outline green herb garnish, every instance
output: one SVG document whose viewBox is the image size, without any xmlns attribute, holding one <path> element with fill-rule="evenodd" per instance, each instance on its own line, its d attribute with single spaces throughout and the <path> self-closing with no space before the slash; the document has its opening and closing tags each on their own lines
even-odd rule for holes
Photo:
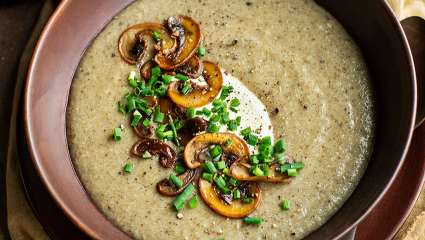
<svg viewBox="0 0 425 240">
<path fill-rule="evenodd" d="M 122 129 L 120 128 L 114 128 L 113 133 L 113 139 L 116 141 L 118 141 L 122 139 Z"/>
</svg>

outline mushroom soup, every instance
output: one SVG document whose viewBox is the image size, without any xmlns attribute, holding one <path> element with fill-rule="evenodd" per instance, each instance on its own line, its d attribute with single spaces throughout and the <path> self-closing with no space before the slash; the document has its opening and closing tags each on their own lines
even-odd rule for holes
<svg viewBox="0 0 425 240">
<path fill-rule="evenodd" d="M 71 91 L 67 117 L 69 146 L 74 165 L 85 188 L 101 211 L 120 228 L 136 239 L 300 239 L 326 222 L 351 194 L 365 170 L 373 139 L 373 101 L 368 72 L 361 54 L 354 42 L 334 18 L 311 0 L 263 1 L 183 1 L 160 0 L 156 1 L 136 1 L 114 18 L 88 48 L 76 72 Z"/>
</svg>

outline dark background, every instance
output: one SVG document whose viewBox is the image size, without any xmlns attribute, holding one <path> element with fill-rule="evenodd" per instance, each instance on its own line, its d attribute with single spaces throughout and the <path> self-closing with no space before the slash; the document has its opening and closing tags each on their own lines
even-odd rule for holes
<svg viewBox="0 0 425 240">
<path fill-rule="evenodd" d="M 0 178 L 0 239 L 9 239 L 7 233 L 6 197 L 5 190 L 6 168 L 6 161 L 9 133 L 10 118 L 16 75 L 21 54 L 36 22 L 43 1 L 32 1 L 0 0 Z"/>
</svg>

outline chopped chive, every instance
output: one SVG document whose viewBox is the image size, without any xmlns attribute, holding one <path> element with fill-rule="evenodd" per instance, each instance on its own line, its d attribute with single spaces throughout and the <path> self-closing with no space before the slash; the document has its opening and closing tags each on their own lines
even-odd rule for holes
<svg viewBox="0 0 425 240">
<path fill-rule="evenodd" d="M 192 118 L 195 117 L 196 113 L 195 114 L 195 109 L 193 108 L 188 108 L 186 111 L 186 115 L 188 118 Z"/>
<path fill-rule="evenodd" d="M 236 120 L 235 118 L 237 125 L 238 126 L 240 126 L 241 122 L 241 118 L 239 115 L 237 118 L 236 116 Z"/>
<path fill-rule="evenodd" d="M 158 106 L 155 110 L 153 121 L 158 123 L 162 123 L 165 117 L 164 113 L 160 112 L 160 108 Z"/>
<path fill-rule="evenodd" d="M 256 166 L 252 169 L 252 173 L 256 176 L 264 176 L 264 172 L 257 166 Z"/>
<path fill-rule="evenodd" d="M 263 171 L 263 175 L 265 176 L 269 176 L 270 170 L 269 171 L 269 166 L 266 164 L 265 164 L 261 166 L 261 170 Z"/>
<path fill-rule="evenodd" d="M 213 159 L 221 155 L 222 153 L 222 149 L 219 145 L 215 145 L 215 146 L 211 148 L 209 152 L 211 156 Z"/>
<path fill-rule="evenodd" d="M 262 221 L 260 218 L 256 217 L 245 217 L 243 220 L 244 223 L 247 224 L 251 225 L 251 224 L 255 225 L 259 225 L 263 222 Z"/>
<path fill-rule="evenodd" d="M 169 178 L 169 179 L 173 184 L 179 188 L 181 188 L 183 185 L 183 181 L 174 174 L 171 174 Z"/>
<path fill-rule="evenodd" d="M 170 84 L 173 78 L 173 76 L 165 74 L 163 74 L 162 76 L 162 80 L 165 84 L 169 85 L 167 84 Z"/>
<path fill-rule="evenodd" d="M 259 160 L 257 155 L 252 155 L 251 158 L 251 162 L 254 166 L 255 165 L 259 163 Z"/>
<path fill-rule="evenodd" d="M 281 164 L 280 169 L 281 173 L 283 173 L 287 172 L 287 170 L 291 168 L 291 164 L 287 163 L 286 163 L 282 165 Z"/>
<path fill-rule="evenodd" d="M 204 108 L 202 109 L 203 115 L 204 115 L 208 117 L 211 116 L 211 112 L 208 108 Z"/>
<path fill-rule="evenodd" d="M 215 99 L 214 101 L 213 99 L 212 105 L 216 107 L 219 106 L 223 106 L 224 103 L 223 102 L 221 99 Z"/>
<path fill-rule="evenodd" d="M 209 173 L 213 173 L 217 172 L 217 170 L 214 164 L 212 163 L 214 162 L 208 161 L 204 163 L 203 166 L 204 170 L 208 172 Z"/>
<path fill-rule="evenodd" d="M 248 127 L 242 130 L 240 131 L 242 132 L 240 132 L 243 137 L 244 135 L 244 137 L 251 133 L 252 131 L 250 127 Z"/>
<path fill-rule="evenodd" d="M 285 145 L 283 139 L 279 139 L 275 144 L 274 147 L 274 151 L 277 153 L 281 153 L 285 152 Z"/>
<path fill-rule="evenodd" d="M 135 166 L 131 163 L 126 163 L 123 168 L 124 172 L 129 173 L 131 173 L 133 171 L 134 167 Z"/>
<path fill-rule="evenodd" d="M 184 166 L 182 165 L 184 164 L 178 163 L 177 163 L 174 169 L 174 171 L 178 174 L 184 173 L 186 170 Z"/>
<path fill-rule="evenodd" d="M 298 169 L 296 170 L 300 169 L 303 169 L 305 165 L 304 164 L 303 162 L 293 162 L 295 163 L 291 163 L 290 166 L 291 169 Z"/>
<path fill-rule="evenodd" d="M 233 87 L 229 85 L 230 86 L 223 86 L 221 91 L 220 98 L 221 100 L 225 100 L 230 94 L 231 93 L 233 92 Z"/>
<path fill-rule="evenodd" d="M 134 98 L 132 97 L 128 99 L 127 102 L 127 109 L 130 113 L 131 112 L 136 109 L 136 102 Z"/>
<path fill-rule="evenodd" d="M 144 127 L 148 127 L 149 126 L 151 121 L 149 120 L 151 119 L 148 118 L 144 119 L 143 123 L 142 123 Z"/>
<path fill-rule="evenodd" d="M 183 209 L 184 205 L 186 201 L 193 193 L 195 189 L 194 185 L 191 182 L 184 190 L 181 194 L 176 197 L 173 202 L 173 205 L 176 211 L 181 211 L 179 210 Z"/>
<path fill-rule="evenodd" d="M 118 141 L 122 139 L 122 129 L 120 128 L 114 128 L 113 133 L 113 139 L 116 141 Z"/>
<path fill-rule="evenodd" d="M 291 205 L 290 206 L 290 201 L 285 199 L 286 200 L 283 200 L 280 204 L 281 209 L 284 210 L 289 210 Z"/>
<path fill-rule="evenodd" d="M 235 178 L 230 178 L 229 180 L 229 184 L 233 186 L 236 186 L 238 184 L 238 180 L 234 179 Z"/>
<path fill-rule="evenodd" d="M 226 169 L 226 165 L 224 161 L 219 161 L 215 164 L 217 164 L 217 168 L 220 170 L 224 169 L 225 167 Z"/>
<path fill-rule="evenodd" d="M 202 110 L 198 110 L 194 113 L 197 115 L 203 115 L 203 111 Z"/>
<path fill-rule="evenodd" d="M 237 113 L 239 110 L 238 109 L 234 107 L 230 107 L 229 109 L 233 112 Z"/>
<path fill-rule="evenodd" d="M 137 88 L 138 86 L 137 79 L 138 81 L 137 76 L 137 75 L 135 71 L 131 71 L 128 76 L 129 85 L 133 88 Z"/>
<path fill-rule="evenodd" d="M 202 57 L 205 56 L 206 52 L 206 51 L 205 47 L 201 46 L 200 46 L 197 51 L 198 56 Z"/>
<path fill-rule="evenodd" d="M 272 144 L 271 137 L 272 136 L 266 136 L 261 139 L 261 144 L 266 145 L 270 145 Z"/>
<path fill-rule="evenodd" d="M 182 81 L 186 81 L 189 80 L 189 77 L 180 73 L 178 73 L 175 75 L 175 79 L 176 78 Z"/>
<path fill-rule="evenodd" d="M 233 107 L 238 107 L 240 104 L 240 100 L 236 98 L 233 98 L 230 102 L 230 106 Z"/>
<path fill-rule="evenodd" d="M 169 116 L 169 120 L 171 121 L 169 121 L 173 136 L 173 140 L 174 140 L 177 146 L 180 146 L 179 140 L 178 139 L 176 127 L 175 127 L 173 119 L 170 114 Z"/>
<path fill-rule="evenodd" d="M 237 124 L 236 120 L 231 120 L 227 123 L 227 127 L 229 131 L 236 131 L 237 129 Z"/>
<path fill-rule="evenodd" d="M 183 95 L 187 95 L 192 89 L 191 85 L 186 83 L 185 83 L 182 88 L 181 91 L 181 92 Z"/>
<path fill-rule="evenodd" d="M 228 167 L 225 168 L 221 171 L 225 174 L 229 174 L 230 170 Z"/>
<path fill-rule="evenodd" d="M 126 106 L 120 102 L 118 102 L 118 108 L 119 112 L 124 113 L 122 114 L 127 114 Z"/>
<path fill-rule="evenodd" d="M 131 126 L 134 127 L 138 125 L 142 118 L 142 114 L 137 110 L 135 110 L 133 114 L 133 120 L 132 118 Z"/>
<path fill-rule="evenodd" d="M 154 31 L 152 34 L 153 39 L 158 42 L 159 41 L 161 40 L 161 33 L 157 31 Z"/>
<path fill-rule="evenodd" d="M 236 189 L 233 191 L 233 199 L 240 199 L 241 198 L 241 194 L 240 190 Z"/>
<path fill-rule="evenodd" d="M 150 151 L 145 151 L 142 156 L 143 159 L 148 159 L 152 157 L 152 155 L 148 152 Z"/>
<path fill-rule="evenodd" d="M 225 147 L 229 147 L 232 143 L 232 139 L 228 138 L 230 139 L 227 139 L 224 145 Z"/>
<path fill-rule="evenodd" d="M 226 194 L 228 194 L 230 191 L 228 187 L 226 186 L 226 182 L 222 176 L 221 176 L 214 178 L 214 183 L 216 184 L 220 191 Z"/>
<path fill-rule="evenodd" d="M 225 112 L 221 114 L 221 118 L 220 121 L 222 124 L 226 124 L 230 121 L 229 112 Z"/>
<path fill-rule="evenodd" d="M 252 202 L 253 200 L 254 199 L 250 197 L 246 197 L 241 201 L 245 204 L 248 204 Z"/>
<path fill-rule="evenodd" d="M 210 182 L 213 180 L 213 174 L 204 172 L 202 175 L 202 179 L 206 180 Z"/>
<path fill-rule="evenodd" d="M 278 153 L 280 154 L 274 154 L 274 157 L 277 162 L 281 165 L 285 164 L 285 155 L 282 153 Z"/>
<path fill-rule="evenodd" d="M 297 170 L 298 169 L 291 169 L 291 168 L 287 170 L 287 175 L 291 177 L 294 177 L 298 175 Z"/>
<path fill-rule="evenodd" d="M 210 123 L 209 123 L 207 128 L 207 132 L 211 133 L 215 133 L 219 131 L 220 129 L 220 127 L 218 126 L 219 125 L 213 122 L 212 122 Z"/>
<path fill-rule="evenodd" d="M 249 145 L 254 146 L 256 145 L 258 141 L 258 137 L 253 134 L 249 134 L 246 136 L 246 140 Z"/>
<path fill-rule="evenodd" d="M 192 197 L 188 202 L 188 207 L 191 209 L 193 209 L 197 207 L 198 205 L 198 199 L 196 195 Z"/>
<path fill-rule="evenodd" d="M 209 120 L 211 122 L 219 122 L 220 120 L 220 115 L 216 114 L 214 114 L 214 116 L 213 114 Z"/>
</svg>

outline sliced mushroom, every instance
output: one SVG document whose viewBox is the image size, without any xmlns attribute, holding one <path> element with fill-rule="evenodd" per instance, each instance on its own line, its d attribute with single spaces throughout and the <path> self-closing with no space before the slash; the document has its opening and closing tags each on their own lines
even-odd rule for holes
<svg viewBox="0 0 425 240">
<path fill-rule="evenodd" d="M 154 62 L 153 61 L 149 61 L 147 62 L 141 67 L 140 71 L 140 75 L 146 80 L 150 79 L 151 75 L 151 71 L 154 66 Z"/>
<path fill-rule="evenodd" d="M 122 32 L 118 42 L 118 50 L 123 60 L 132 65 L 138 64 L 141 66 L 146 62 L 153 58 L 156 53 L 158 48 L 156 43 L 151 34 L 155 31 L 159 32 L 161 36 L 160 47 L 162 49 L 175 49 L 176 45 L 175 39 L 171 37 L 168 33 L 167 29 L 162 25 L 157 23 L 144 23 L 131 26 Z"/>
<path fill-rule="evenodd" d="M 177 49 L 173 52 L 163 52 L 159 53 L 155 56 L 155 60 L 162 69 L 171 70 L 176 68 L 186 63 L 195 53 L 202 39 L 200 27 L 198 23 L 191 18 L 187 16 L 180 16 L 176 17 L 170 17 L 167 22 L 167 24 L 170 29 L 172 33 L 171 35 L 177 39 Z"/>
<path fill-rule="evenodd" d="M 160 98 L 158 102 L 160 107 L 160 111 L 166 115 L 166 116 L 171 116 L 173 120 L 180 119 L 184 119 L 186 118 L 185 109 L 177 105 L 168 98 Z M 168 117 L 166 119 L 165 117 L 165 122 L 168 123 L 169 119 Z"/>
<path fill-rule="evenodd" d="M 200 169 L 198 169 L 192 170 L 190 169 L 177 176 L 178 178 L 182 180 L 183 184 L 182 187 L 179 188 L 175 185 L 168 179 L 164 179 L 157 183 L 156 187 L 158 192 L 163 195 L 168 196 L 175 196 L 179 194 L 185 189 L 188 184 L 195 180 L 196 176 L 199 175 Z"/>
<path fill-rule="evenodd" d="M 153 136 L 153 132 L 154 132 L 153 126 L 150 126 L 146 127 L 141 124 L 138 124 L 137 126 L 133 128 L 134 130 L 134 131 L 138 137 L 143 139 L 147 138 L 151 138 Z"/>
<path fill-rule="evenodd" d="M 247 158 L 244 159 L 236 162 L 231 165 L 230 170 L 230 175 L 234 178 L 241 181 L 258 181 L 276 183 L 288 183 L 292 180 L 291 179 L 287 174 L 282 174 L 279 170 L 279 165 L 276 163 L 272 163 L 269 167 L 269 172 L 268 176 L 256 176 L 251 174 L 250 170 L 251 166 L 248 162 Z"/>
<path fill-rule="evenodd" d="M 178 71 L 188 76 L 193 79 L 200 77 L 203 71 L 203 64 L 200 58 L 195 55 L 193 55 L 185 64 L 178 68 Z"/>
<path fill-rule="evenodd" d="M 253 201 L 249 203 L 244 203 L 240 200 L 232 200 L 230 204 L 222 199 L 219 194 L 219 190 L 211 183 L 203 179 L 199 179 L 199 191 L 201 196 L 203 200 L 212 210 L 221 215 L 226 217 L 233 218 L 241 218 L 246 216 L 253 212 L 259 205 L 261 201 L 261 190 L 258 184 L 254 182 L 250 182 L 245 186 L 247 194 L 253 197 Z"/>
<path fill-rule="evenodd" d="M 176 152 L 167 144 L 156 139 L 143 139 L 138 141 L 132 146 L 131 153 L 136 156 L 141 157 L 142 157 L 147 150 L 150 154 L 154 155 L 158 155 L 159 157 L 160 164 L 165 168 L 169 168 L 174 166 L 177 160 Z"/>
<path fill-rule="evenodd" d="M 181 94 L 179 90 L 179 82 L 175 82 L 171 83 L 168 89 L 168 95 L 172 101 L 178 105 L 186 108 L 193 107 L 193 108 L 198 107 L 204 106 L 213 101 L 220 91 L 223 83 L 223 78 L 222 73 L 218 65 L 208 61 L 203 61 L 204 68 L 203 75 L 204 78 L 208 84 L 209 88 L 208 90 L 194 90 L 186 95 Z"/>
<path fill-rule="evenodd" d="M 214 145 L 221 145 L 224 154 L 229 153 L 233 154 L 239 158 L 249 157 L 249 149 L 244 140 L 240 139 L 239 137 L 234 134 L 230 133 L 206 133 L 195 136 L 186 146 L 184 152 L 184 159 L 187 167 L 193 169 L 202 165 L 203 159 L 198 158 L 209 146 Z M 225 146 L 225 142 L 229 139 L 233 142 L 229 146 Z"/>
<path fill-rule="evenodd" d="M 184 126 L 177 132 L 180 139 L 183 145 L 185 145 L 194 137 L 198 134 L 198 133 L 203 132 L 207 129 L 207 126 L 208 122 L 204 119 L 200 117 L 197 117 L 186 120 Z"/>
<path fill-rule="evenodd" d="M 158 105 L 159 103 L 159 101 L 157 97 L 153 96 L 148 96 L 144 97 L 144 100 L 146 100 L 147 106 L 151 108 L 152 108 Z"/>
</svg>

